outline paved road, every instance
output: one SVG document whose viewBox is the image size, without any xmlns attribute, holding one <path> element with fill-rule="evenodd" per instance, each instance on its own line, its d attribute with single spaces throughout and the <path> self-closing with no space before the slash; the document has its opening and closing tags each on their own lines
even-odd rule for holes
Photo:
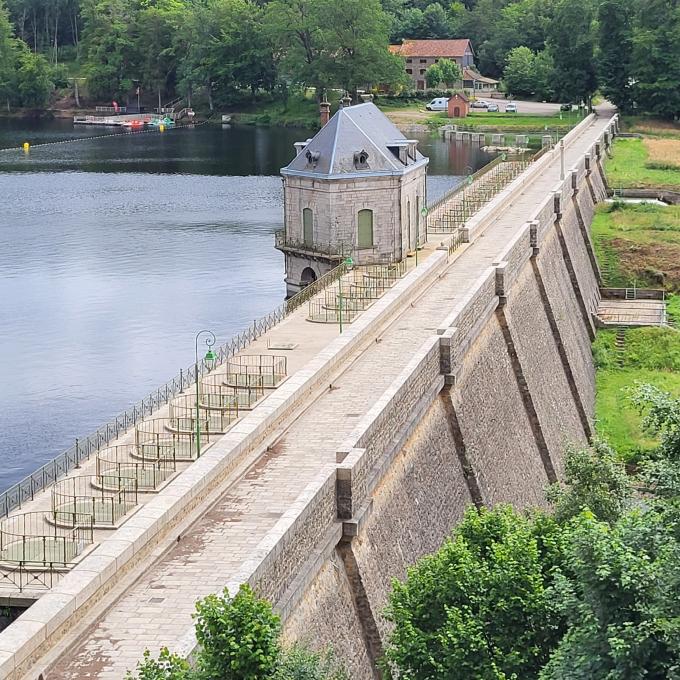
<svg viewBox="0 0 680 680">
<path fill-rule="evenodd" d="M 399 374 L 412 355 L 453 306 L 466 295 L 482 270 L 491 265 L 559 178 L 560 165 L 558 157 L 542 174 L 510 200 L 504 213 L 487 226 L 483 236 L 464 249 L 441 278 L 426 291 L 414 307 L 408 307 L 381 335 L 382 340 L 355 357 L 333 383 L 333 389 L 326 392 L 289 426 L 273 451 L 259 457 L 243 475 L 232 480 L 215 507 L 189 530 L 180 542 L 163 554 L 115 603 L 105 607 L 99 619 L 92 623 L 82 641 L 65 650 L 50 676 L 63 680 L 91 678 L 118 680 L 137 662 L 146 647 L 156 651 L 162 644 L 173 648 L 190 628 L 195 599 L 221 589 L 289 506 L 319 473 L 334 466 L 336 448 L 351 432 L 360 416 L 365 413 Z M 609 120 L 600 118 L 567 145 L 566 154 L 568 167 L 587 150 Z"/>
</svg>

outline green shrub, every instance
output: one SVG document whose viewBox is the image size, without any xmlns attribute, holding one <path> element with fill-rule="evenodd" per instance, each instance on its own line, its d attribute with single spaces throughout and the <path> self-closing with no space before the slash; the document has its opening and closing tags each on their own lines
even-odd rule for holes
<svg viewBox="0 0 680 680">
<path fill-rule="evenodd" d="M 188 680 L 194 676 L 187 661 L 178 655 L 170 653 L 167 647 L 163 647 L 160 651 L 158 659 L 152 658 L 149 649 L 145 650 L 143 660 L 137 664 L 137 668 L 135 674 L 129 671 L 126 676 L 126 680 L 134 680 L 135 677 L 139 680 Z"/>
<path fill-rule="evenodd" d="M 250 586 L 243 584 L 235 596 L 231 597 L 226 589 L 222 596 L 212 594 L 197 603 L 195 618 L 196 636 L 201 649 L 198 661 L 198 668 L 207 680 L 254 680 L 271 676 L 275 672 L 280 649 L 279 644 L 280 620 L 267 601 L 256 597 Z"/>
</svg>

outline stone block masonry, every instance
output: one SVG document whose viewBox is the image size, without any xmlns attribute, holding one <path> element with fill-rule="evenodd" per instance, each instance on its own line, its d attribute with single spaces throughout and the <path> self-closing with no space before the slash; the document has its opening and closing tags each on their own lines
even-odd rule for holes
<svg viewBox="0 0 680 680">
<path fill-rule="evenodd" d="M 154 651 L 163 645 L 187 654 L 196 647 L 190 616 L 196 598 L 246 581 L 275 602 L 283 618 L 286 639 L 333 645 L 355 679 L 379 677 L 378 662 L 389 628 L 382 614 L 393 578 L 402 578 L 413 561 L 438 547 L 470 505 L 511 502 L 519 506 L 542 506 L 544 487 L 560 472 L 565 444 L 586 442 L 594 401 L 594 375 L 586 310 L 596 276 L 587 272 L 587 250 L 574 205 L 556 207 L 553 195 L 569 196 L 574 169 L 582 218 L 586 222 L 603 187 L 594 164 L 588 177 L 584 159 L 612 126 L 611 118 L 589 118 L 566 137 L 567 186 L 559 181 L 560 157 L 551 150 L 520 181 L 486 207 L 470 229 L 470 241 L 452 256 L 436 251 L 240 423 L 133 519 L 92 553 L 91 573 L 76 568 L 64 581 L 68 597 L 60 608 L 58 592 L 48 594 L 0 635 L 0 677 L 91 678 L 119 680 L 148 647 Z M 173 527 L 187 509 L 197 512 L 195 523 L 182 529 L 180 542 Z M 138 568 L 134 560 L 150 546 Z"/>
</svg>

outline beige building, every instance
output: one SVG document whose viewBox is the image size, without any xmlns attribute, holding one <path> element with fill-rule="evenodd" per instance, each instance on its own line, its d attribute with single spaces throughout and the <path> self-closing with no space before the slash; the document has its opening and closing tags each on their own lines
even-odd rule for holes
<svg viewBox="0 0 680 680">
<path fill-rule="evenodd" d="M 390 51 L 405 58 L 406 66 L 406 73 L 412 78 L 414 89 L 426 90 L 425 74 L 428 67 L 436 63 L 441 59 L 447 59 L 456 62 L 463 72 L 474 67 L 474 53 L 470 39 L 453 39 L 449 40 L 406 40 L 400 45 L 390 45 Z"/>
<path fill-rule="evenodd" d="M 366 103 L 340 109 L 312 139 L 296 144 L 297 155 L 290 164 L 281 170 L 284 187 L 284 230 L 276 235 L 276 247 L 285 254 L 287 291 L 290 296 L 318 278 L 349 256 L 357 264 L 398 261 L 414 250 L 425 237 L 425 219 L 420 212 L 426 205 L 426 171 L 428 160 L 417 149 L 417 140 L 408 140 L 373 103 Z"/>
</svg>

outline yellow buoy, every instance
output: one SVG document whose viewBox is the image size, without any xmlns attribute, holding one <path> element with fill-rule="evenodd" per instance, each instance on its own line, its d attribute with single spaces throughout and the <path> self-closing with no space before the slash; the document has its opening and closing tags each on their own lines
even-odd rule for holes
<svg viewBox="0 0 680 680">
<path fill-rule="evenodd" d="M 160 132 L 164 132 L 165 128 L 165 126 L 164 124 L 160 124 L 159 129 Z"/>
<path fill-rule="evenodd" d="M 23 148 L 24 152 L 28 152 L 30 148 L 30 143 L 26 142 L 23 143 Z"/>
</svg>

